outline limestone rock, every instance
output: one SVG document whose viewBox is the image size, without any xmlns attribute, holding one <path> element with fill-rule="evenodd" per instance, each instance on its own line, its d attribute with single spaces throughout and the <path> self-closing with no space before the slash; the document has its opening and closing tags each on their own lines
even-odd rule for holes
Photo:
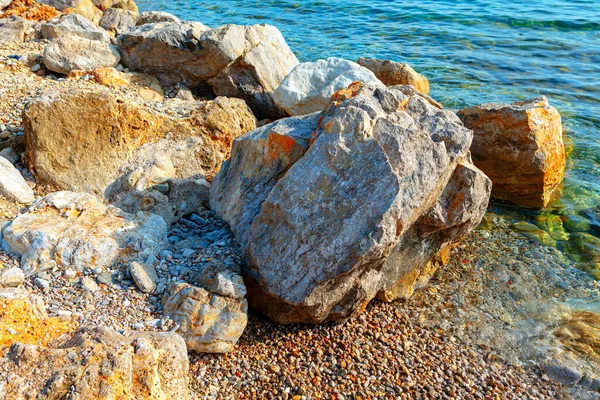
<svg viewBox="0 0 600 400">
<path fill-rule="evenodd" d="M 133 0 L 92 0 L 97 7 L 102 10 L 106 10 L 110 8 L 116 8 L 131 11 L 137 14 L 138 12 L 138 8 L 136 4 Z"/>
<path fill-rule="evenodd" d="M 163 22 L 180 22 L 179 18 L 172 14 L 166 12 L 154 11 L 149 11 L 141 13 L 136 23 L 137 26 L 148 24 Z"/>
<path fill-rule="evenodd" d="M 74 12 L 80 14 L 90 20 L 97 24 L 98 24 L 102 16 L 102 11 L 93 4 L 92 0 L 81 0 L 74 2 L 77 4 L 74 8 Z"/>
<path fill-rule="evenodd" d="M 117 35 L 123 32 L 129 28 L 136 25 L 136 22 L 138 17 L 137 13 L 128 10 L 124 10 L 116 8 L 110 8 L 105 10 L 102 17 L 99 22 L 99 26 L 116 35 Z"/>
<path fill-rule="evenodd" d="M 80 70 L 93 69 L 103 67 L 114 67 L 119 63 L 120 57 L 118 50 L 111 43 L 96 40 L 92 40 L 81 38 L 77 36 L 63 36 L 54 40 L 44 48 L 43 59 L 44 65 L 50 70 L 58 73 L 67 74 L 74 70 Z"/>
<path fill-rule="evenodd" d="M 94 196 L 86 193 L 56 192 L 35 201 L 26 213 L 20 215 L 3 230 L 3 246 L 6 251 L 21 255 L 21 266 L 28 277 L 39 271 L 56 266 L 82 271 L 89 269 L 110 267 L 118 261 L 137 260 L 146 260 L 149 256 L 158 254 L 165 244 L 168 227 L 160 216 L 146 213 L 131 215 L 111 206 L 104 205 Z"/>
<path fill-rule="evenodd" d="M 58 18 L 46 22 L 41 25 L 41 33 L 43 38 L 48 39 L 55 39 L 66 36 L 77 36 L 85 39 L 109 42 L 110 38 L 107 32 L 97 26 L 89 20 L 81 15 L 73 13 L 63 15 Z"/>
<path fill-rule="evenodd" d="M 458 113 L 464 124 L 474 132 L 473 144 L 471 148 L 474 162 L 493 182 L 492 195 L 497 198 L 528 207 L 544 207 L 560 195 L 566 160 L 562 131 L 561 117 L 557 110 L 549 104 L 545 96 L 511 104 L 486 104 L 464 109 Z"/>
<path fill-rule="evenodd" d="M 36 22 L 30 21 L 18 16 L 12 16 L 10 17 L 0 19 L 0 41 L 19 43 L 35 38 L 37 34 L 35 27 L 36 27 Z"/>
<path fill-rule="evenodd" d="M 158 277 L 154 266 L 134 261 L 129 265 L 129 271 L 133 279 L 137 286 L 142 292 L 147 293 L 153 293 L 156 288 L 156 282 L 158 281 Z"/>
<path fill-rule="evenodd" d="M 373 73 L 367 69 L 353 62 L 334 57 L 314 62 L 308 62 L 297 65 L 285 78 L 275 92 L 275 102 L 290 115 L 302 115 L 324 110 L 329 103 L 331 96 L 336 92 L 347 87 L 354 82 L 360 82 L 383 86 Z"/>
<path fill-rule="evenodd" d="M 379 80 L 387 86 L 406 85 L 410 85 L 414 87 L 422 93 L 429 94 L 430 88 L 429 82 L 427 78 L 417 72 L 408 64 L 386 60 L 370 59 L 361 57 L 357 62 L 360 65 L 372 71 Z"/>
<path fill-rule="evenodd" d="M 119 41 L 130 69 L 159 76 L 163 84 L 183 83 L 191 88 L 208 86 L 216 95 L 243 98 L 259 119 L 280 117 L 285 115 L 282 110 L 275 105 L 272 95 L 283 79 L 298 62 L 277 28 L 267 25 L 242 26 L 234 25 L 227 25 L 210 30 L 200 23 L 189 23 L 161 22 L 152 24 L 145 24 L 129 30 L 119 37 Z"/>
<path fill-rule="evenodd" d="M 238 136 L 256 127 L 256 119 L 242 100 L 222 98 L 204 102 L 177 102 L 186 117 L 179 118 L 158 112 L 154 109 L 123 101 L 101 88 L 88 92 L 53 92 L 29 103 L 23 113 L 26 141 L 26 161 L 39 181 L 61 190 L 83 191 L 103 196 L 128 212 L 148 211 L 161 215 L 169 224 L 208 200 L 208 183 L 217 172 L 222 162 L 229 157 L 231 142 Z"/>
<path fill-rule="evenodd" d="M 7 398 L 25 398 L 31 396 L 49 399 L 62 399 L 70 393 L 77 393 L 77 398 L 86 399 L 123 399 L 127 400 L 142 399 L 190 399 L 191 395 L 188 386 L 189 362 L 184 340 L 175 333 L 125 331 L 122 335 L 109 327 L 82 328 L 50 348 L 32 344 L 15 343 L 12 347 L 5 365 L 11 375 L 18 378 L 3 381 Z"/>
<path fill-rule="evenodd" d="M 408 96 L 399 89 L 357 83 L 335 94 L 321 118 L 305 117 L 303 126 L 295 132 L 290 128 L 281 142 L 297 147 L 297 162 L 264 140 L 262 148 L 247 139 L 248 147 L 234 146 L 230 163 L 224 167 L 213 182 L 211 198 L 214 209 L 230 224 L 241 246 L 245 261 L 244 271 L 249 304 L 279 323 L 316 323 L 347 318 L 359 312 L 380 292 L 389 299 L 410 294 L 415 286 L 423 283 L 435 268 L 437 254 L 445 252 L 480 222 L 489 198 L 490 180 L 470 162 L 471 131 L 465 128 L 454 113 L 434 107 L 421 95 Z M 252 163 L 262 163 L 261 152 L 283 158 L 284 175 L 266 161 L 264 170 Z M 257 187 L 269 193 L 245 195 L 246 190 L 238 181 L 257 182 Z M 307 150 L 289 137 L 305 138 L 311 132 Z M 225 204 L 230 201 L 256 203 L 235 207 Z M 257 136 L 266 138 L 270 128 L 266 125 Z M 258 157 L 244 156 L 244 151 L 258 153 Z M 238 140 L 253 136 L 255 131 Z M 403 256 L 407 261 L 400 265 Z"/>
<path fill-rule="evenodd" d="M 259 128 L 245 135 L 239 137 L 233 142 L 231 158 L 224 163 L 219 174 L 215 178 L 211 187 L 210 200 L 211 208 L 223 219 L 229 223 L 237 241 L 242 247 L 246 246 L 248 230 L 251 223 L 261 210 L 261 205 L 274 186 L 293 164 L 301 158 L 308 149 L 316 129 L 321 113 L 315 113 L 306 116 L 287 118 Z"/>
<path fill-rule="evenodd" d="M 0 195 L 4 196 L 11 200 L 15 201 L 22 204 L 29 204 L 33 202 L 35 198 L 32 190 L 19 172 L 10 161 L 3 157 L 0 157 Z"/>
<path fill-rule="evenodd" d="M 22 269 L 14 267 L 10 268 L 6 267 L 0 271 L 0 287 L 16 287 L 23 284 L 25 277 Z"/>
<path fill-rule="evenodd" d="M 211 293 L 205 289 L 184 283 L 173 283 L 168 289 L 163 299 L 163 312 L 165 316 L 169 316 L 179 327 L 178 333 L 183 336 L 190 351 L 214 353 L 224 353 L 232 350 L 245 329 L 247 322 L 247 301 L 243 298 L 233 298 Z"/>
<path fill-rule="evenodd" d="M 128 87 L 135 86 L 139 87 L 140 98 L 146 94 L 150 93 L 150 99 L 144 99 L 150 101 L 164 101 L 164 92 L 157 78 L 147 74 L 131 72 L 120 72 L 110 66 L 105 68 L 99 68 L 91 70 L 76 70 L 71 72 L 68 77 L 71 79 L 86 79 L 105 86 L 112 87 Z"/>
</svg>

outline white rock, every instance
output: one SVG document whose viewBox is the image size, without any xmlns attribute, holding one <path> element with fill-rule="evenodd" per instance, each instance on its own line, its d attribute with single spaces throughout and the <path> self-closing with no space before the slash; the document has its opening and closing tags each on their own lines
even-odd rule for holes
<svg viewBox="0 0 600 400">
<path fill-rule="evenodd" d="M 94 292 L 98 290 L 98 286 L 96 282 L 91 278 L 87 277 L 82 277 L 80 284 L 81 284 L 81 287 L 88 291 L 93 293 Z"/>
<path fill-rule="evenodd" d="M 11 200 L 24 204 L 31 204 L 35 199 L 33 191 L 28 185 L 20 173 L 9 160 L 3 157 L 0 157 L 0 195 L 4 196 Z"/>
<path fill-rule="evenodd" d="M 45 47 L 43 59 L 45 65 L 49 70 L 63 74 L 67 74 L 74 70 L 90 70 L 103 67 L 114 67 L 120 62 L 120 54 L 116 47 L 107 42 L 87 39 L 76 36 L 63 36 L 53 41 Z"/>
<path fill-rule="evenodd" d="M 19 268 L 14 267 L 12 268 L 5 268 L 0 271 L 0 287 L 16 287 L 20 285 L 24 282 L 25 277 L 23 271 Z"/>
<path fill-rule="evenodd" d="M 274 93 L 275 103 L 291 115 L 302 115 L 324 110 L 329 103 L 331 96 L 336 92 L 347 87 L 352 83 L 357 81 L 383 87 L 384 86 L 371 71 L 351 61 L 333 57 L 314 62 L 300 63 L 286 77 Z"/>
<path fill-rule="evenodd" d="M 2 10 L 9 6 L 11 4 L 12 0 L 0 0 L 0 10 Z"/>
</svg>

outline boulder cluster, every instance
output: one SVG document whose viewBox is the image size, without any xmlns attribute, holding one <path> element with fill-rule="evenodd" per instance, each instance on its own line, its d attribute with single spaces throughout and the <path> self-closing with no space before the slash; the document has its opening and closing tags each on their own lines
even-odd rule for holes
<svg viewBox="0 0 600 400">
<path fill-rule="evenodd" d="M 360 58 L 357 62 L 336 58 L 300 63 L 276 27 L 227 25 L 213 28 L 162 12 L 139 13 L 133 0 L 42 0 L 38 3 L 0 0 L 0 40 L 18 43 L 34 40 L 45 44 L 34 74 L 39 76 L 96 83 L 85 88 L 47 90 L 27 101 L 22 113 L 23 133 L 8 152 L 0 139 L 0 195 L 27 208 L 0 229 L 3 250 L 20 258 L 20 268 L 0 269 L 0 302 L 9 310 L 24 309 L 42 326 L 58 325 L 47 338 L 14 336 L 8 361 L 15 376 L 41 371 L 26 385 L 0 382 L 10 394 L 75 391 L 86 398 L 187 398 L 187 351 L 218 353 L 230 351 L 246 329 L 248 305 L 277 323 L 319 323 L 344 320 L 360 314 L 374 297 L 387 301 L 409 297 L 449 260 L 452 250 L 481 222 L 491 197 L 529 207 L 544 207 L 558 196 L 566 163 L 560 116 L 544 97 L 520 103 L 480 105 L 455 112 L 429 97 L 430 82 L 407 64 L 386 60 Z M 128 272 L 140 291 L 162 295 L 162 313 L 174 323 L 173 332 L 115 331 L 109 327 L 64 326 L 46 315 L 41 301 L 18 287 L 28 278 L 47 285 L 47 270 L 83 274 L 91 291 L 113 265 L 128 264 Z M 171 226 L 197 210 L 207 208 L 228 224 L 242 255 L 242 264 L 207 264 L 198 275 L 164 285 L 157 280 L 159 260 L 166 257 Z M 35 192 L 14 164 L 22 162 L 36 180 Z M 0 316 L 0 326 L 14 331 L 9 318 Z M 135 88 L 133 97 L 123 95 L 117 88 Z M 224 234 L 217 230 L 210 242 L 218 245 Z"/>
</svg>

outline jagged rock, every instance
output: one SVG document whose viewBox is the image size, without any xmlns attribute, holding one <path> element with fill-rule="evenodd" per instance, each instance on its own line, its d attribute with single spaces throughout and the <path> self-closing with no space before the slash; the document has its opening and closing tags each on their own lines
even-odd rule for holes
<svg viewBox="0 0 600 400">
<path fill-rule="evenodd" d="M 282 135 L 273 135 L 279 128 L 266 126 L 239 139 L 233 147 L 231 160 L 214 180 L 211 190 L 211 205 L 231 226 L 242 249 L 245 261 L 245 279 L 250 304 L 278 323 L 316 323 L 347 318 L 363 310 L 367 303 L 380 292 L 382 297 L 389 299 L 410 294 L 415 285 L 421 285 L 434 269 L 436 254 L 444 252 L 477 225 L 483 216 L 489 198 L 490 180 L 470 162 L 471 131 L 465 128 L 454 113 L 434 107 L 422 95 L 406 96 L 401 89 L 357 84 L 335 94 L 321 118 L 309 116 L 286 123 L 278 121 Z M 263 170 L 253 163 L 262 163 L 260 153 L 283 159 L 282 168 L 273 168 L 268 157 Z M 270 193 L 251 193 L 244 182 L 252 182 L 259 189 Z M 274 146 L 268 142 L 269 135 L 288 146 Z M 262 147 L 249 139 L 256 134 L 262 141 Z M 235 207 L 225 204 L 230 201 L 250 203 Z M 307 145 L 302 145 L 308 136 L 312 132 Z"/>
<path fill-rule="evenodd" d="M 245 329 L 247 322 L 247 299 L 228 297 L 209 292 L 203 288 L 180 282 L 171 284 L 162 301 L 164 315 L 169 317 L 179 326 L 178 333 L 183 336 L 190 351 L 214 353 L 224 353 L 232 350 Z"/>
<path fill-rule="evenodd" d="M 321 113 L 315 113 L 306 116 L 287 118 L 259 128 L 234 140 L 231 158 L 224 163 L 219 174 L 215 177 L 211 189 L 210 198 L 211 208 L 223 219 L 229 223 L 237 241 L 242 247 L 246 246 L 248 230 L 252 222 L 261 210 L 261 206 L 273 187 L 292 165 L 301 158 L 309 147 L 310 142 L 316 129 Z"/>
<path fill-rule="evenodd" d="M 99 26 L 116 35 L 117 35 L 123 32 L 129 28 L 136 25 L 138 14 L 132 11 L 115 8 L 107 8 L 104 12 L 102 17 L 99 22 Z"/>
<path fill-rule="evenodd" d="M 429 94 L 430 88 L 429 82 L 427 78 L 417 72 L 408 64 L 386 60 L 370 59 L 362 57 L 356 62 L 360 65 L 372 71 L 379 80 L 387 86 L 406 85 L 410 85 L 412 86 L 422 93 Z"/>
<path fill-rule="evenodd" d="M 172 14 L 165 12 L 151 11 L 141 13 L 136 23 L 137 26 L 154 23 L 165 22 L 176 22 L 176 23 L 180 22 L 179 18 Z"/>
<path fill-rule="evenodd" d="M 14 343 L 11 348 L 5 366 L 10 373 L 2 379 L 7 398 L 25 398 L 29 396 L 48 399 L 62 399 L 74 392 L 79 399 L 190 399 L 191 395 L 188 385 L 189 360 L 183 339 L 175 333 L 124 331 L 122 335 L 111 328 L 101 327 L 83 328 L 49 348 L 33 344 Z M 13 375 L 13 379 L 6 378 Z"/>
<path fill-rule="evenodd" d="M 0 287 L 16 287 L 20 285 L 24 282 L 25 277 L 22 269 L 14 267 L 10 268 L 7 267 L 0 270 Z"/>
<path fill-rule="evenodd" d="M 238 99 L 218 98 L 213 101 L 185 103 L 177 100 L 177 104 L 188 116 L 179 118 L 121 100 L 102 88 L 87 92 L 54 92 L 32 101 L 26 107 L 23 113 L 26 141 L 26 161 L 38 180 L 60 190 L 83 191 L 103 196 L 127 212 L 148 211 L 161 215 L 169 224 L 208 200 L 208 184 L 229 154 L 232 140 L 238 136 L 256 127 L 256 120 L 244 102 Z"/>
<path fill-rule="evenodd" d="M 145 24 L 129 30 L 118 38 L 123 50 L 124 58 L 132 71 L 140 71 L 159 76 L 162 83 L 167 85 L 182 83 L 192 88 L 208 86 L 217 95 L 244 99 L 259 119 L 280 117 L 286 114 L 273 102 L 273 93 L 285 77 L 298 62 L 277 28 L 267 25 L 242 26 L 234 25 L 227 25 L 210 30 L 200 23 L 161 23 Z"/>
<path fill-rule="evenodd" d="M 11 200 L 15 201 L 22 204 L 31 204 L 35 199 L 33 190 L 28 185 L 20 173 L 9 160 L 3 157 L 0 157 L 0 195 L 4 196 Z"/>
<path fill-rule="evenodd" d="M 38 25 L 33 21 L 30 21 L 18 16 L 12 16 L 0 19 L 0 41 L 19 43 L 30 40 L 37 36 L 36 26 Z"/>
<path fill-rule="evenodd" d="M 154 266 L 135 261 L 131 263 L 130 262 L 129 271 L 133 279 L 137 286 L 142 292 L 147 293 L 153 293 L 156 288 L 156 282 L 158 281 L 158 277 Z"/>
<path fill-rule="evenodd" d="M 290 115 L 302 115 L 324 110 L 329 103 L 332 95 L 336 92 L 347 87 L 354 82 L 360 82 L 383 86 L 373 73 L 367 69 L 353 62 L 338 58 L 331 57 L 327 59 L 314 62 L 308 62 L 297 65 L 285 78 L 281 84 L 276 90 L 274 96 L 275 102 Z"/>
<path fill-rule="evenodd" d="M 96 40 L 92 40 L 81 38 L 77 36 L 63 36 L 54 40 L 44 48 L 43 59 L 44 65 L 50 70 L 58 73 L 67 74 L 74 70 L 84 70 L 105 67 L 114 67 L 119 63 L 120 57 L 118 50 L 111 43 Z"/>
<path fill-rule="evenodd" d="M 163 219 L 156 214 L 140 213 L 132 215 L 114 207 L 105 205 L 94 196 L 86 193 L 76 193 L 63 191 L 50 194 L 34 202 L 26 213 L 19 215 L 11 224 L 4 228 L 2 245 L 6 251 L 21 255 L 21 266 L 27 276 L 31 276 L 38 271 L 54 267 L 69 268 L 79 271 L 109 267 L 122 260 L 146 260 L 149 256 L 158 254 L 165 244 L 167 232 L 167 227 Z"/>
<path fill-rule="evenodd" d="M 199 286 L 215 294 L 236 299 L 243 299 L 246 295 L 246 288 L 243 279 L 239 273 L 242 271 L 235 271 L 231 269 L 216 265 L 209 265 L 198 275 L 195 283 Z"/>
<path fill-rule="evenodd" d="M 460 110 L 458 114 L 465 126 L 473 130 L 474 137 L 471 149 L 475 165 L 491 178 L 493 184 L 492 195 L 497 198 L 528 207 L 544 207 L 560 195 L 566 162 L 562 131 L 561 117 L 557 110 L 549 104 L 547 98 L 542 96 L 525 102 L 518 102 L 511 104 L 485 104 Z"/>
<path fill-rule="evenodd" d="M 86 18 L 81 15 L 72 13 L 63 15 L 58 18 L 43 23 L 41 27 L 41 33 L 43 38 L 48 39 L 54 39 L 65 36 L 77 36 L 85 39 L 109 42 L 110 38 L 106 31 L 100 28 Z"/>
</svg>

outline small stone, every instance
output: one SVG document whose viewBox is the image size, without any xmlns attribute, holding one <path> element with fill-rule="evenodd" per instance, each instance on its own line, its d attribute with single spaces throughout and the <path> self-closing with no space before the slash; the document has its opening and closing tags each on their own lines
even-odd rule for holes
<svg viewBox="0 0 600 400">
<path fill-rule="evenodd" d="M 92 279 L 88 277 L 82 277 L 80 283 L 82 288 L 90 292 L 95 292 L 98 290 L 98 286 L 96 282 Z"/>
<path fill-rule="evenodd" d="M 156 283 L 158 279 L 155 268 L 152 266 L 133 261 L 129 267 L 129 271 L 134 281 L 140 290 L 145 293 L 153 293 L 156 288 Z"/>
<path fill-rule="evenodd" d="M 25 277 L 22 269 L 15 267 L 11 268 L 5 268 L 0 271 L 0 287 L 16 287 L 20 285 L 24 282 Z"/>
</svg>

